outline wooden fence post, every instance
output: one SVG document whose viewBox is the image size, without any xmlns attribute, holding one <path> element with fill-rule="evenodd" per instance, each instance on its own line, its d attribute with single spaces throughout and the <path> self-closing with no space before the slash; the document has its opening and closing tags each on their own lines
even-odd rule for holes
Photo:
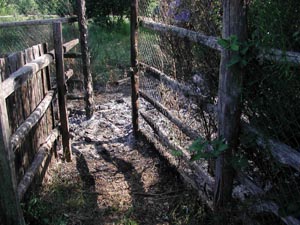
<svg viewBox="0 0 300 225">
<path fill-rule="evenodd" d="M 218 124 L 218 134 L 220 139 L 225 139 L 225 141 L 228 145 L 228 149 L 222 154 L 218 158 L 216 162 L 216 171 L 214 197 L 214 205 L 217 210 L 220 210 L 231 201 L 234 171 L 231 165 L 232 156 L 238 146 L 238 142 L 240 126 L 241 104 L 241 96 L 243 71 L 238 64 L 228 67 L 230 60 L 238 53 L 226 49 L 222 49 L 219 79 Z M 223 0 L 223 27 L 222 38 L 226 39 L 233 35 L 237 37 L 240 42 L 246 41 L 246 6 L 244 0 Z"/>
<path fill-rule="evenodd" d="M 131 74 L 132 96 L 132 116 L 133 130 L 135 137 L 138 137 L 139 124 L 138 119 L 138 113 L 139 105 L 138 101 L 139 95 L 139 84 L 138 65 L 138 61 L 137 57 L 138 53 L 138 0 L 132 0 L 131 5 L 131 19 L 130 23 L 131 29 Z"/>
<path fill-rule="evenodd" d="M 62 28 L 62 23 L 60 22 L 55 22 L 53 25 L 54 46 L 55 50 L 56 76 L 58 92 L 59 109 L 61 126 L 62 136 L 62 140 L 64 157 L 67 162 L 71 162 L 71 145 L 69 135 L 69 127 L 67 110 L 66 105 L 66 94 L 67 90 L 65 76 L 64 71 L 64 59 L 63 55 L 64 53 L 63 49 Z"/>
<path fill-rule="evenodd" d="M 80 41 L 82 56 L 82 60 L 83 64 L 82 66 L 84 78 L 85 95 L 84 97 L 85 101 L 85 105 L 86 115 L 89 120 L 93 115 L 94 111 L 94 107 L 93 84 L 90 65 L 90 56 L 88 46 L 88 30 L 86 17 L 86 13 L 85 0 L 77 0 L 78 13 L 78 20 L 80 32 Z"/>
<path fill-rule="evenodd" d="M 14 154 L 10 147 L 9 138 L 11 134 L 8 118 L 7 111 L 6 103 L 5 99 L 3 95 L 2 82 L 1 75 L 0 77 L 0 224 L 13 225 L 25 225 L 25 224 L 18 196 L 16 191 L 17 189 L 17 185 L 15 169 L 14 158 Z"/>
</svg>

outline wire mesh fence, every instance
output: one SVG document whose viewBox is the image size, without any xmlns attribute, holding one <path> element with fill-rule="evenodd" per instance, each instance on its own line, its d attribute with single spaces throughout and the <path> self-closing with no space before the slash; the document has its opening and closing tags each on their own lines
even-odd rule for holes
<svg viewBox="0 0 300 225">
<path fill-rule="evenodd" d="M 267 34 L 269 27 L 262 31 L 262 26 L 272 23 L 270 15 L 266 15 L 257 10 L 267 10 L 267 4 L 254 1 L 248 4 L 249 10 L 249 42 L 251 53 L 244 68 L 246 73 L 242 93 L 242 110 L 240 144 L 238 150 L 232 158 L 232 165 L 236 172 L 236 180 L 234 184 L 233 196 L 239 202 L 231 215 L 242 224 L 248 223 L 253 224 L 253 219 L 262 224 L 299 224 L 300 184 L 299 137 L 300 131 L 299 112 L 299 66 L 289 62 L 284 53 L 280 55 L 280 59 L 276 62 L 257 57 L 259 49 L 280 48 L 284 50 L 297 51 L 299 47 L 295 40 L 298 33 L 293 25 L 294 39 L 289 40 L 284 34 L 271 42 L 269 37 L 262 39 L 261 35 Z M 191 154 L 188 150 L 195 139 L 183 132 L 152 103 L 149 98 L 159 103 L 172 115 L 208 141 L 216 139 L 218 129 L 217 122 L 217 108 L 220 53 L 208 47 L 192 41 L 185 35 L 179 32 L 173 32 L 174 29 L 182 28 L 204 34 L 208 37 L 212 36 L 221 37 L 222 9 L 220 1 L 182 1 L 178 0 L 170 1 L 140 0 L 139 5 L 140 26 L 139 34 L 140 88 L 142 93 L 141 104 L 141 129 L 148 134 L 164 143 L 165 151 L 175 155 L 177 150 L 185 151 L 189 158 Z M 214 160 L 201 159 L 196 162 L 204 171 L 214 177 Z M 281 7 L 281 3 L 269 3 L 274 15 L 282 15 L 291 9 Z M 147 117 L 151 117 L 156 127 L 151 126 Z M 150 26 L 145 26 L 145 21 L 149 21 Z M 178 161 L 182 156 L 176 156 Z M 284 21 L 277 22 L 283 25 Z"/>
</svg>

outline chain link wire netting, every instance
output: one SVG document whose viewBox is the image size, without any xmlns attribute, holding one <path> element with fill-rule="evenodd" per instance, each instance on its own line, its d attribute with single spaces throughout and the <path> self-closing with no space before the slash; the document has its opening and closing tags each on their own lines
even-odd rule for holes
<svg viewBox="0 0 300 225">
<path fill-rule="evenodd" d="M 40 20 L 55 19 L 63 17 L 69 17 L 75 15 L 75 6 L 73 2 L 68 0 L 67 1 L 59 0 L 41 0 L 37 1 L 33 0 L 25 1 L 19 1 L 9 1 L 5 2 L 1 5 L 0 16 L 0 23 L 6 23 L 32 20 L 33 21 Z M 47 43 L 49 51 L 54 49 L 53 32 L 53 28 L 52 24 L 30 25 L 26 25 L 18 26 L 17 24 L 14 26 L 8 26 L 0 27 L 0 56 L 3 57 L 16 52 L 22 51 L 40 43 Z M 81 72 L 81 59 L 73 59 L 69 58 L 65 60 L 66 70 L 73 69 L 74 74 L 69 84 L 69 92 L 78 91 L 82 91 L 83 87 Z M 74 39 L 79 38 L 79 32 L 77 23 L 63 23 L 63 42 L 65 43 Z M 71 52 L 80 52 L 80 48 L 78 44 Z M 55 71 L 55 69 L 52 65 L 51 72 Z M 51 75 L 55 78 L 55 73 Z"/>
<path fill-rule="evenodd" d="M 275 34 L 276 25 L 284 26 L 284 21 L 273 22 L 274 18 L 279 18 L 287 13 L 292 7 L 282 8 L 280 4 L 254 1 L 249 4 L 249 35 L 252 51 L 247 63 L 242 98 L 243 107 L 242 118 L 243 124 L 250 124 L 251 132 L 244 128 L 240 140 L 241 144 L 238 151 L 233 158 L 232 164 L 238 173 L 239 180 L 234 183 L 233 197 L 244 200 L 236 206 L 236 212 L 231 212 L 240 220 L 243 213 L 261 224 L 299 224 L 300 210 L 300 165 L 292 167 L 285 163 L 278 163 L 278 152 L 288 155 L 294 152 L 299 158 L 300 146 L 300 125 L 299 106 L 300 90 L 299 65 L 293 65 L 288 62 L 283 55 L 281 63 L 258 59 L 256 55 L 259 48 L 277 48 L 286 51 L 299 51 L 299 42 L 295 41 L 299 34 L 298 29 L 300 24 L 298 18 L 289 32 Z M 207 47 L 192 42 L 184 38 L 180 38 L 171 33 L 155 31 L 146 28 L 142 25 L 139 29 L 139 61 L 144 64 L 140 70 L 140 86 L 141 90 L 166 107 L 171 113 L 208 140 L 213 140 L 217 134 L 216 108 L 218 88 L 220 53 Z M 184 28 L 220 38 L 222 19 L 221 1 L 195 1 L 165 0 L 161 1 L 149 0 L 140 0 L 139 5 L 139 13 L 140 19 Z M 187 150 L 193 141 L 181 132 L 178 128 L 141 97 L 141 111 L 149 115 L 172 142 Z M 169 77 L 191 88 L 199 91 L 200 96 L 185 95 L 165 85 L 163 81 L 154 78 L 153 73 L 147 69 L 147 65 L 160 71 Z M 199 164 L 213 175 L 213 162 L 211 169 L 208 161 L 200 160 Z M 147 123 L 141 119 L 142 128 L 154 137 L 155 133 Z M 275 36 L 269 38 L 270 33 Z M 240 223 L 247 223 L 243 219 Z M 288 37 L 291 32 L 293 37 Z M 294 6 L 299 10 L 298 5 Z"/>
</svg>

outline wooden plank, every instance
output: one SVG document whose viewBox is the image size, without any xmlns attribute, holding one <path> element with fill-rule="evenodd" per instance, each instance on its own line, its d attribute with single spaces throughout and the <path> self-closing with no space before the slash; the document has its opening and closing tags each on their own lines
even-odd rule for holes
<svg viewBox="0 0 300 225">
<path fill-rule="evenodd" d="M 66 101 L 66 87 L 64 63 L 63 55 L 62 34 L 62 24 L 58 22 L 53 24 L 53 31 L 55 51 L 56 67 L 56 76 L 58 92 L 59 109 L 62 134 L 62 138 L 64 157 L 67 162 L 71 162 L 71 145 L 69 135 L 69 126 L 67 110 Z"/>
<path fill-rule="evenodd" d="M 139 118 L 138 120 L 139 112 L 138 114 L 139 106 L 139 81 L 138 60 L 138 7 L 138 0 L 131 0 L 131 12 L 130 27 L 131 55 L 131 69 L 130 73 L 131 77 L 132 98 L 132 119 L 133 131 L 136 138 L 138 137 L 139 123 Z"/>
<path fill-rule="evenodd" d="M 4 96 L 5 98 L 9 96 L 11 94 L 31 77 L 39 71 L 47 66 L 51 63 L 52 63 L 54 59 L 52 55 L 50 54 L 46 54 L 42 56 L 41 56 L 29 63 L 27 63 L 22 67 L 12 74 L 3 82 L 4 90 L 3 88 Z"/>
<path fill-rule="evenodd" d="M 225 143 L 228 145 L 228 149 L 217 158 L 216 163 L 215 179 L 216 179 L 215 185 L 214 202 L 215 208 L 222 210 L 231 201 L 233 184 L 234 170 L 231 165 L 232 154 L 237 150 L 239 139 L 241 108 L 241 102 L 242 80 L 244 72 L 239 65 L 234 65 L 230 67 L 227 66 L 237 53 L 223 48 L 221 55 L 221 59 L 219 81 L 218 104 L 218 137 L 220 140 L 225 139 Z M 246 6 L 244 1 L 238 0 L 223 0 L 223 25 L 222 38 L 226 39 L 235 34 L 241 43 L 246 39 Z"/>
<path fill-rule="evenodd" d="M 54 91 L 49 91 L 45 98 L 44 98 L 32 114 L 20 125 L 16 131 L 11 137 L 10 141 L 12 150 L 15 151 L 26 137 L 34 126 L 38 123 L 45 113 L 49 107 L 55 94 Z"/>
<path fill-rule="evenodd" d="M 193 140 L 197 139 L 199 136 L 199 134 L 188 126 L 186 125 L 172 114 L 170 111 L 161 104 L 152 98 L 144 92 L 140 90 L 139 92 L 140 96 L 150 103 L 160 112 L 173 123 L 184 133 Z"/>
<path fill-rule="evenodd" d="M 75 16 L 71 16 L 73 17 L 68 17 L 52 19 L 36 20 L 21 21 L 17 22 L 10 22 L 0 23 L 0 28 L 16 27 L 21 26 L 25 26 L 42 25 L 48 25 L 52 24 L 56 22 L 67 23 L 73 23 L 77 21 L 77 17 Z"/>
<path fill-rule="evenodd" d="M 80 33 L 80 41 L 82 57 L 82 70 L 84 77 L 85 99 L 85 105 L 86 115 L 89 120 L 92 116 L 93 116 L 95 108 L 94 100 L 93 85 L 92 75 L 91 74 L 90 55 L 88 47 L 88 29 L 87 24 L 86 13 L 85 0 L 77 0 L 78 17 L 78 21 Z"/>
<path fill-rule="evenodd" d="M 0 216 L 0 221 L 7 225 L 25 225 L 21 208 L 16 190 L 17 185 L 16 182 L 16 177 L 14 159 L 14 155 L 10 148 L 9 139 L 11 131 L 10 130 L 5 99 L 2 90 L 2 81 L 0 78 L 0 142 L 0 166 L 1 170 L 0 175 L 0 207 L 1 211 Z M 1 63 L 0 63 L 3 67 L 3 59 L 0 59 Z M 0 70 L 1 74 L 3 71 L 1 68 Z"/>
<path fill-rule="evenodd" d="M 146 18 L 141 18 L 140 21 L 140 25 L 144 27 L 164 34 L 166 33 L 170 34 L 175 35 L 181 38 L 185 38 L 189 40 L 190 41 L 198 43 L 219 51 L 222 49 L 217 42 L 217 37 L 209 36 L 206 35 L 199 32 L 192 31 L 187 29 L 174 26 L 156 22 L 152 21 L 152 19 Z"/>
<path fill-rule="evenodd" d="M 18 188 L 17 190 L 19 199 L 23 199 L 24 195 L 28 189 L 33 180 L 35 176 L 38 172 L 39 168 L 50 153 L 51 155 L 50 151 L 53 146 L 59 135 L 59 130 L 60 129 L 56 128 L 50 134 L 47 138 L 44 144 L 39 148 L 38 152 L 35 157 L 34 160 L 31 165 L 26 172 L 26 173 L 19 184 L 18 183 Z"/>
</svg>

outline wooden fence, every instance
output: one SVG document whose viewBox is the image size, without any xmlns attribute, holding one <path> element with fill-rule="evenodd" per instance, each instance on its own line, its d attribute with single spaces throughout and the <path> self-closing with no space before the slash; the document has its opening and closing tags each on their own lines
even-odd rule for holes
<svg viewBox="0 0 300 225">
<path fill-rule="evenodd" d="M 198 192 L 202 199 L 212 208 L 216 210 L 220 209 L 226 205 L 231 199 L 234 179 L 246 186 L 251 195 L 256 196 L 261 196 L 266 192 L 254 180 L 238 171 L 236 176 L 234 176 L 235 172 L 228 163 L 232 157 L 232 153 L 237 148 L 240 132 L 249 136 L 256 137 L 255 140 L 257 147 L 270 152 L 274 158 L 281 164 L 293 168 L 300 173 L 300 153 L 287 145 L 278 141 L 263 136 L 260 132 L 245 121 L 240 120 L 241 114 L 240 101 L 242 86 L 241 81 L 244 71 L 235 66 L 231 67 L 226 66 L 235 54 L 223 48 L 217 43 L 217 37 L 209 36 L 193 31 L 182 28 L 153 21 L 152 18 L 138 17 L 138 0 L 132 0 L 132 7 L 131 35 L 132 53 L 132 77 L 133 125 L 135 132 L 141 134 L 154 144 L 159 151 L 171 164 L 175 166 L 186 182 L 192 185 Z M 143 62 L 137 62 L 138 56 L 137 42 L 138 40 L 138 25 L 142 27 L 162 35 L 166 34 L 174 36 L 205 46 L 221 53 L 220 77 L 219 84 L 218 105 L 211 105 L 205 108 L 210 110 L 212 109 L 218 123 L 218 136 L 225 139 L 229 149 L 224 153 L 219 156 L 216 162 L 216 168 L 214 177 L 195 162 L 190 161 L 191 155 L 187 150 L 173 143 L 170 139 L 156 123 L 146 112 L 139 111 L 139 96 L 149 103 L 166 118 L 174 124 L 187 136 L 194 140 L 201 135 L 179 119 L 169 110 L 148 94 L 139 89 L 139 74 L 138 70 L 149 71 L 148 75 L 151 76 L 169 88 L 184 95 L 193 96 L 205 104 L 205 97 L 194 91 L 192 87 L 177 81 L 158 69 Z M 245 30 L 246 25 L 245 16 L 245 8 L 242 3 L 244 1 L 228 1 L 223 4 L 223 38 L 228 38 L 232 35 L 236 35 L 240 41 L 246 40 L 246 34 Z M 280 50 L 274 49 L 267 51 L 260 49 L 259 58 L 276 62 L 280 62 L 284 60 L 296 65 L 300 65 L 300 53 L 296 52 L 284 52 Z M 286 224 L 300 224 L 299 220 L 292 216 L 283 217 L 278 211 L 279 206 L 273 202 L 264 202 L 259 206 L 255 207 L 256 212 L 261 211 L 271 213 L 277 216 Z M 139 118 L 143 119 L 152 129 L 155 135 L 153 137 L 141 127 L 139 122 Z M 179 160 L 166 149 L 178 150 L 182 152 L 181 160 Z"/>
<path fill-rule="evenodd" d="M 69 138 L 68 117 L 66 109 L 66 82 L 73 74 L 73 70 L 65 71 L 64 66 L 64 55 L 80 42 L 76 39 L 64 44 L 62 42 L 62 25 L 61 21 L 52 21 L 55 49 L 50 52 L 47 48 L 47 44 L 42 44 L 36 45 L 21 52 L 14 53 L 0 59 L 0 70 L 1 74 L 0 89 L 0 108 L 1 116 L 0 121 L 1 125 L 0 134 L 0 178 L 2 182 L 0 184 L 0 204 L 2 213 L 0 221 L 7 225 L 14 224 L 24 224 L 20 202 L 30 186 L 35 181 L 40 182 L 47 169 L 53 153 L 57 156 L 55 144 L 59 136 L 62 136 L 64 157 L 66 161 L 71 161 L 71 147 Z M 51 87 L 50 76 L 50 65 L 54 63 L 56 66 L 56 84 Z M 58 121 L 54 111 L 59 111 L 59 119 Z M 59 110 L 56 110 L 57 105 L 59 106 Z M 58 100 L 58 104 L 54 103 Z"/>
</svg>

